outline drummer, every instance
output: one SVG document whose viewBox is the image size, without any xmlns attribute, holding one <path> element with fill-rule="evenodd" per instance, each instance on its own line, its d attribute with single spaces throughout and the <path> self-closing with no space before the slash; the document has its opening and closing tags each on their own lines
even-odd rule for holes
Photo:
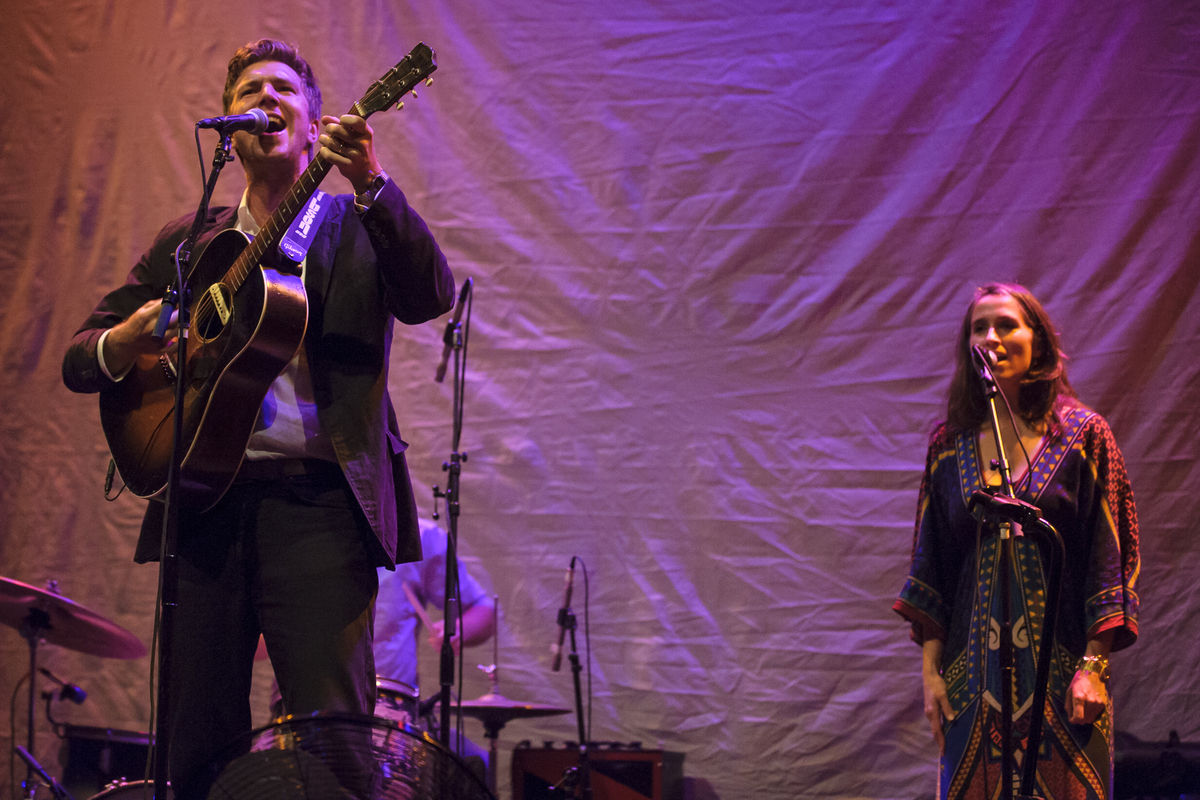
<svg viewBox="0 0 1200 800">
<path fill-rule="evenodd" d="M 379 584 L 374 623 L 374 651 L 377 675 L 410 686 L 418 698 L 418 640 L 421 623 L 417 612 L 405 591 L 406 583 L 418 603 L 439 609 L 444 606 L 445 568 L 448 534 L 433 521 L 419 519 L 424 560 L 414 563 L 398 564 L 395 572 L 379 568 Z M 476 580 L 469 575 L 460 556 L 458 560 L 459 589 L 462 605 L 462 631 L 453 636 L 451 643 L 456 654 L 464 641 L 467 647 L 485 643 L 495 632 L 493 602 Z M 444 627 L 442 619 L 432 622 L 426 639 L 435 654 L 440 653 Z M 486 751 L 471 745 L 465 755 L 480 755 L 486 760 Z"/>
</svg>

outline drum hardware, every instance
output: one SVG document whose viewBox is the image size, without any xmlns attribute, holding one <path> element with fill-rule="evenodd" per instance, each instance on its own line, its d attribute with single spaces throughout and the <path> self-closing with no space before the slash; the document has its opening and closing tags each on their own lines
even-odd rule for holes
<svg viewBox="0 0 1200 800">
<path fill-rule="evenodd" d="M 390 720 L 401 725 L 415 725 L 420 717 L 418 705 L 419 701 L 416 687 L 399 680 L 376 676 L 377 696 L 375 711 L 375 716 Z"/>
<path fill-rule="evenodd" d="M 75 800 L 58 781 L 49 775 L 25 747 L 16 744 L 15 749 L 17 754 L 26 764 L 31 773 L 36 774 L 45 785 L 49 787 L 56 800 Z M 35 790 L 27 786 L 28 796 L 32 798 Z"/>
<path fill-rule="evenodd" d="M 499 688 L 499 626 L 498 622 L 499 608 L 499 596 L 494 594 L 494 613 L 493 663 L 489 665 L 478 665 L 479 669 L 489 676 L 490 686 L 488 693 L 474 700 L 465 701 L 460 704 L 463 715 L 472 717 L 481 721 L 485 730 L 485 738 L 489 739 L 488 787 L 492 792 L 496 792 L 497 780 L 496 772 L 498 759 L 497 740 L 501 729 L 511 720 L 552 716 L 570 713 L 569 709 L 510 700 L 501 694 Z"/>
<path fill-rule="evenodd" d="M 142 780 L 131 781 L 117 780 L 105 786 L 101 792 L 88 799 L 91 800 L 142 800 L 153 797 L 154 789 L 154 782 Z M 167 799 L 171 800 L 174 796 L 169 782 L 167 787 Z"/>
<path fill-rule="evenodd" d="M 32 800 L 36 791 L 35 773 L 33 756 L 35 731 L 34 714 L 38 670 L 37 653 L 39 645 L 44 642 L 80 652 L 105 658 L 136 659 L 146 655 L 146 649 L 140 640 L 129 631 L 58 593 L 56 581 L 50 581 L 45 590 L 8 578 L 0 577 L 0 622 L 15 628 L 28 643 L 30 668 L 28 699 L 26 761 L 28 768 L 24 787 L 26 799 Z"/>
<path fill-rule="evenodd" d="M 75 704 L 82 704 L 87 698 L 87 692 L 77 685 L 73 683 L 65 681 L 59 678 L 52 672 L 46 668 L 40 666 L 38 670 L 43 676 L 48 678 L 60 687 L 59 693 L 59 700 L 68 700 Z M 49 700 L 53 699 L 53 692 L 43 692 L 43 699 Z"/>
<path fill-rule="evenodd" d="M 59 725 L 56 732 L 63 741 L 66 751 L 65 764 L 62 769 L 62 782 L 75 794 L 89 797 L 102 790 L 144 775 L 148 758 L 150 737 L 148 733 L 114 728 L 66 724 Z"/>
<path fill-rule="evenodd" d="M 420 712 L 423 707 L 419 702 L 416 687 L 401 681 L 376 675 L 377 697 L 373 715 L 402 725 L 415 725 L 425 714 Z M 274 686 L 270 714 L 273 720 L 280 721 L 288 717 L 278 687 Z"/>
<path fill-rule="evenodd" d="M 511 700 L 501 694 L 499 688 L 499 596 L 493 595 L 493 664 L 476 666 L 489 677 L 490 689 L 486 694 L 474 700 L 463 701 L 459 704 L 463 715 L 480 720 L 485 728 L 485 737 L 489 739 L 489 753 L 486 779 L 488 791 L 496 793 L 498 756 L 497 741 L 500 730 L 511 720 L 567 714 L 570 709 Z M 441 698 L 440 694 L 435 694 L 424 700 L 420 700 L 416 688 L 402 682 L 377 677 L 379 696 L 375 712 L 376 716 L 414 724 L 420 721 L 428 721 L 436 733 L 437 725 L 431 718 Z M 404 589 L 412 606 L 416 609 L 426 627 L 431 628 L 432 624 L 409 585 L 405 584 Z M 398 718 L 392 714 L 399 707 L 411 715 L 406 718 Z"/>
</svg>

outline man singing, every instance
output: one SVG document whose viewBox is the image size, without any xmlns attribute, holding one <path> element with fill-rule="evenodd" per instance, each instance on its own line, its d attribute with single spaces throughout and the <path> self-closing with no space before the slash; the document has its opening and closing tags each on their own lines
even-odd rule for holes
<svg viewBox="0 0 1200 800">
<path fill-rule="evenodd" d="M 320 711 L 373 712 L 376 685 L 372 647 L 376 568 L 421 559 L 419 529 L 400 435 L 386 386 L 393 319 L 417 325 L 447 312 L 453 305 L 454 277 L 427 227 L 377 161 L 371 127 L 358 116 L 321 117 L 321 95 L 309 65 L 290 44 L 264 39 L 240 48 L 229 63 L 223 98 L 226 115 L 261 109 L 272 122 L 264 134 L 237 131 L 233 142 L 248 184 L 239 206 L 211 210 L 195 251 L 198 255 L 218 232 L 232 227 L 255 236 L 306 168 L 315 148 L 351 182 L 355 195 L 335 196 L 299 266 L 308 301 L 308 323 L 301 348 L 268 390 L 234 484 L 212 509 L 181 513 L 179 540 L 179 600 L 174 637 L 169 765 L 175 795 L 182 800 L 205 797 L 213 777 L 212 757 L 251 726 L 249 695 L 253 657 L 260 631 L 266 643 L 286 707 L 295 715 Z M 73 339 L 62 364 L 65 384 L 76 392 L 111 392 L 141 356 L 165 354 L 174 344 L 151 338 L 165 290 L 174 278 L 172 255 L 191 227 L 190 214 L 167 225 L 121 287 L 107 294 Z M 157 559 L 163 506 L 151 501 L 134 557 L 140 563 Z"/>
</svg>

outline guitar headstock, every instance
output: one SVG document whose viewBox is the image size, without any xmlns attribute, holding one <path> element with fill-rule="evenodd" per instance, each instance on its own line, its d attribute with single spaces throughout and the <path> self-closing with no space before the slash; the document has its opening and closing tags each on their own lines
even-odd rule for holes
<svg viewBox="0 0 1200 800">
<path fill-rule="evenodd" d="M 403 97 L 423 81 L 427 83 L 432 82 L 430 76 L 437 68 L 432 49 L 422 42 L 413 47 L 412 51 L 379 79 L 373 83 L 364 96 L 356 103 L 350 112 L 365 119 L 372 114 L 401 104 Z"/>
</svg>

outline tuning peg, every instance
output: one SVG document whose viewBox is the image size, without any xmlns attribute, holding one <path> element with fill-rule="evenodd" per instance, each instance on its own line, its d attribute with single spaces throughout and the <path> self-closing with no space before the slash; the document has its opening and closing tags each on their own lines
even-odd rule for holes
<svg viewBox="0 0 1200 800">
<path fill-rule="evenodd" d="M 399 101 L 395 107 L 398 110 L 403 109 L 404 105 L 404 104 L 403 100 Z"/>
<path fill-rule="evenodd" d="M 433 77 L 428 77 L 425 81 L 425 85 L 427 86 L 431 86 L 433 81 Z"/>
<path fill-rule="evenodd" d="M 417 96 L 417 94 L 416 89 L 413 89 L 411 93 L 414 98 L 418 97 Z"/>
</svg>

